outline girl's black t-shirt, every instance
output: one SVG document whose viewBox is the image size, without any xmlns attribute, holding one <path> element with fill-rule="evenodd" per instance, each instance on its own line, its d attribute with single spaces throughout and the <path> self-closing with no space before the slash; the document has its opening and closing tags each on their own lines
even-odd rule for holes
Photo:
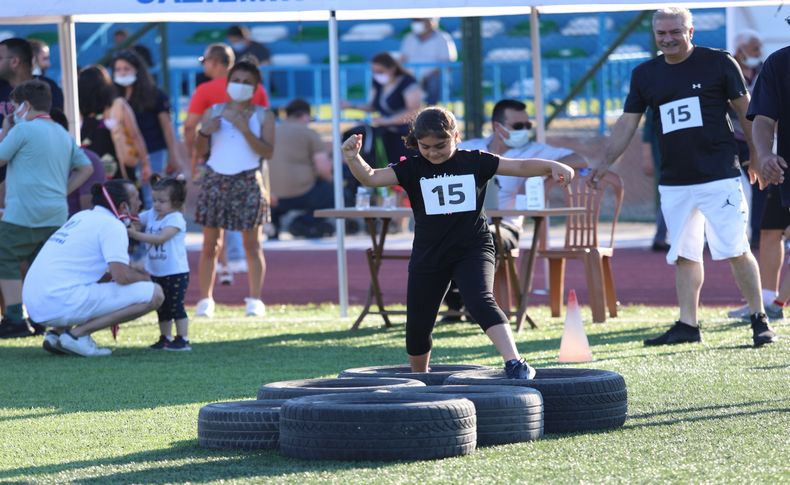
<svg viewBox="0 0 790 485">
<path fill-rule="evenodd" d="M 738 177 L 740 173 L 733 128 L 727 113 L 729 101 L 747 95 L 747 90 L 741 70 L 733 57 L 725 51 L 695 46 L 690 56 L 679 64 L 669 64 L 660 56 L 640 64 L 632 71 L 630 91 L 625 102 L 624 112 L 642 114 L 649 106 L 653 113 L 654 129 L 658 137 L 661 154 L 661 185 L 688 185 L 704 183 L 722 179 Z"/>
<path fill-rule="evenodd" d="M 410 271 L 433 271 L 445 268 L 473 250 L 486 254 L 493 260 L 494 252 L 493 242 L 483 208 L 487 183 L 496 173 L 500 158 L 487 152 L 462 150 L 457 150 L 454 155 L 442 164 L 434 165 L 420 155 L 415 155 L 392 166 L 400 184 L 408 194 L 414 214 L 415 224 L 413 248 L 409 267 Z"/>
</svg>

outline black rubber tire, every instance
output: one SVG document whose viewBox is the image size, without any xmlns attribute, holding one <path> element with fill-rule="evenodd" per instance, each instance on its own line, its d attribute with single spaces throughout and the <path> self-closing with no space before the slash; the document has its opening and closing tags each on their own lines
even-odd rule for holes
<svg viewBox="0 0 790 485">
<path fill-rule="evenodd" d="M 488 370 L 492 369 L 491 367 L 471 364 L 461 364 L 457 365 L 449 364 L 438 364 L 430 366 L 429 372 L 425 373 L 420 373 L 412 372 L 408 365 L 394 366 L 379 366 L 355 368 L 345 370 L 340 373 L 338 377 L 387 377 L 406 378 L 419 380 L 423 382 L 428 386 L 442 385 L 447 377 L 456 373 L 469 370 Z"/>
<path fill-rule="evenodd" d="M 415 388 L 401 388 L 386 392 L 397 393 L 424 393 L 460 396 L 470 400 L 475 404 L 477 423 L 477 447 L 538 440 L 543 434 L 543 400 L 539 391 L 527 387 L 482 385 L 443 385 L 441 386 L 430 386 L 423 389 Z"/>
<path fill-rule="evenodd" d="M 198 419 L 198 441 L 200 446 L 221 449 L 270 449 L 277 448 L 279 439 L 279 423 L 280 407 L 286 400 L 253 400 L 213 403 L 202 407 L 199 412 Z"/>
<path fill-rule="evenodd" d="M 347 393 L 387 389 L 395 387 L 414 386 L 424 387 L 426 385 L 418 380 L 398 378 L 372 378 L 350 377 L 344 378 L 310 379 L 274 382 L 262 385 L 258 390 L 257 399 L 288 399 L 310 395 Z"/>
<path fill-rule="evenodd" d="M 427 460 L 470 454 L 476 447 L 476 425 L 475 408 L 471 401 L 460 397 L 425 394 L 404 394 L 392 392 L 367 392 L 361 393 L 311 396 L 288 400 L 281 409 L 280 424 L 280 450 L 284 456 L 307 459 L 352 460 Z"/>
<path fill-rule="evenodd" d="M 446 384 L 491 385 L 505 385 L 531 387 L 541 392 L 544 406 L 544 429 L 546 433 L 560 433 L 615 428 L 623 425 L 627 416 L 627 393 L 625 380 L 622 376 L 612 371 L 592 369 L 564 368 L 536 369 L 536 377 L 531 380 L 507 379 L 503 371 L 467 371 L 448 377 Z"/>
</svg>

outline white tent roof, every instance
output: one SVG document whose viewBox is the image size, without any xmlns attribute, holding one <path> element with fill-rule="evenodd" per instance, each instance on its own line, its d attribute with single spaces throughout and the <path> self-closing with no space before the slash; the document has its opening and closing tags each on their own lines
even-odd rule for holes
<svg viewBox="0 0 790 485">
<path fill-rule="evenodd" d="M 538 7 L 544 13 L 656 9 L 673 3 L 690 8 L 774 5 L 782 3 L 778 0 L 693 0 L 685 2 L 671 0 L 662 2 L 636 2 L 628 0 L 510 0 L 399 0 L 395 2 L 372 2 L 368 0 L 98 0 L 50 0 L 33 2 L 25 1 L 5 1 L 0 16 L 0 23 L 57 23 L 66 15 L 76 22 L 206 21 L 208 13 L 212 21 L 239 21 L 327 20 L 329 11 L 336 11 L 338 20 L 385 18 L 407 18 L 426 15 L 426 10 L 432 10 L 435 15 L 462 16 L 477 16 L 519 14 L 529 13 L 530 7 Z"/>
</svg>

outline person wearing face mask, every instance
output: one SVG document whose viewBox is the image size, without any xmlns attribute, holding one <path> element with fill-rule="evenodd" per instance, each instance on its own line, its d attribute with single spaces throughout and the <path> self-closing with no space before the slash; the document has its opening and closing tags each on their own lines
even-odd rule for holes
<svg viewBox="0 0 790 485">
<path fill-rule="evenodd" d="M 378 166 L 385 166 L 399 161 L 401 157 L 414 154 L 404 146 L 402 137 L 408 135 L 410 123 L 416 115 L 422 104 L 423 92 L 415 78 L 394 58 L 388 53 L 380 53 L 371 58 L 371 64 L 373 83 L 369 101 L 364 104 L 343 103 L 342 107 L 378 113 L 371 121 L 371 130 L 364 127 L 358 127 L 344 133 L 344 139 L 354 133 L 362 134 L 371 131 L 370 136 L 366 136 L 366 144 L 363 151 L 368 159 Z M 375 139 L 381 140 L 387 157 L 386 161 L 375 158 Z"/>
<path fill-rule="evenodd" d="M 29 41 L 21 38 L 8 38 L 0 42 L 0 124 L 6 116 L 11 115 L 16 107 L 10 98 L 11 91 L 21 83 L 34 79 L 41 80 L 49 85 L 52 98 L 53 108 L 64 109 L 64 99 L 62 91 L 54 81 L 42 75 L 36 75 L 33 71 L 34 63 L 33 50 Z M 6 174 L 6 167 L 0 167 L 0 209 L 3 205 L 5 185 L 3 184 Z"/>
<path fill-rule="evenodd" d="M 260 71 L 255 64 L 241 60 L 229 71 L 227 89 L 230 102 L 216 105 L 204 115 L 198 135 L 196 150 L 199 156 L 207 156 L 210 151 L 198 198 L 195 221 L 203 226 L 203 246 L 199 262 L 200 300 L 197 305 L 196 317 L 212 317 L 214 310 L 213 290 L 216 266 L 224 230 L 241 231 L 248 269 L 249 296 L 245 299 L 247 316 L 262 316 L 266 309 L 260 298 L 265 272 L 265 262 L 261 246 L 261 225 L 269 221 L 269 194 L 262 169 L 263 161 L 271 158 L 274 149 L 275 123 L 273 114 L 267 109 L 255 106 L 252 101 L 254 91 L 261 81 Z"/>
<path fill-rule="evenodd" d="M 532 125 L 523 102 L 510 99 L 504 99 L 497 102 L 493 109 L 491 119 L 492 134 L 487 137 L 467 140 L 459 144 L 459 149 L 484 151 L 498 156 L 516 159 L 539 158 L 556 160 L 577 170 L 588 166 L 587 160 L 582 156 L 568 149 L 530 141 L 530 130 Z M 516 209 L 516 195 L 524 193 L 526 178 L 522 177 L 497 175 L 492 182 L 497 188 L 497 209 Z M 508 252 L 518 246 L 523 224 L 523 216 L 503 218 L 501 223 L 502 247 Z M 454 284 L 444 300 L 450 310 L 462 311 L 464 304 Z M 457 321 L 458 317 L 447 316 L 442 321 Z M 490 228 L 493 238 L 497 237 L 495 229 L 492 224 Z"/>
<path fill-rule="evenodd" d="M 32 261 L 42 243 L 66 221 L 68 212 L 66 197 L 88 179 L 93 170 L 92 165 L 67 132 L 49 119 L 52 96 L 48 85 L 42 81 L 34 80 L 19 84 L 12 92 L 10 97 L 15 106 L 12 116 L 4 118 L 0 138 L 0 166 L 8 166 L 6 204 L 0 225 L 0 290 L 4 298 L 5 306 L 0 324 L 0 338 L 26 337 L 44 331 L 40 325 L 31 325 L 24 319 L 22 307 L 22 278 L 19 264 Z"/>
<path fill-rule="evenodd" d="M 454 41 L 448 33 L 439 29 L 438 24 L 439 18 L 412 19 L 411 30 L 403 39 L 400 52 L 401 56 L 400 61 L 404 64 L 410 63 L 431 64 L 453 62 L 457 61 L 457 49 Z M 415 67 L 416 76 L 419 80 L 425 93 L 425 102 L 429 105 L 434 105 L 439 101 L 441 90 L 441 68 L 426 65 Z"/>
<path fill-rule="evenodd" d="M 51 64 L 50 55 L 50 49 L 48 45 L 42 41 L 35 39 L 31 39 L 29 42 L 31 46 L 33 54 L 33 67 L 32 72 L 33 76 L 44 76 Z"/>
<path fill-rule="evenodd" d="M 146 65 L 135 52 L 128 50 L 118 52 L 112 62 L 113 79 L 117 92 L 125 98 L 134 112 L 138 127 L 143 137 L 149 156 L 151 172 L 164 175 L 166 166 L 175 172 L 187 173 L 188 168 L 185 166 L 178 141 L 172 125 L 169 100 L 168 96 L 155 85 Z M 143 207 L 152 208 L 151 184 L 147 181 L 142 187 Z"/>
<path fill-rule="evenodd" d="M 250 32 L 246 26 L 232 25 L 227 29 L 226 33 L 227 41 L 231 46 L 237 59 L 239 59 L 247 55 L 253 55 L 258 61 L 258 65 L 266 65 L 270 64 L 271 54 L 269 49 L 261 43 L 252 40 Z"/>
<path fill-rule="evenodd" d="M 133 320 L 158 308 L 164 300 L 162 288 L 153 282 L 147 273 L 132 268 L 129 264 L 127 222 L 136 217 L 140 204 L 137 188 L 130 181 L 117 179 L 94 185 L 91 189 L 93 208 L 79 212 L 54 232 L 44 244 L 27 274 L 22 292 L 23 300 L 32 320 L 52 328 L 44 337 L 43 349 L 55 354 L 69 354 L 86 357 L 109 356 L 112 351 L 107 348 L 99 348 L 91 334 L 108 327 Z"/>
</svg>

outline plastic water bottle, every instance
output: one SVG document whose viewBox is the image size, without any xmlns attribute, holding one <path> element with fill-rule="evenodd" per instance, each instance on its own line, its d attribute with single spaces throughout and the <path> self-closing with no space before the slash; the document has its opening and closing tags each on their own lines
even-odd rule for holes
<svg viewBox="0 0 790 485">
<path fill-rule="evenodd" d="M 359 186 L 357 190 L 356 195 L 356 200 L 355 205 L 357 209 L 370 209 L 370 193 L 366 187 Z"/>
</svg>

